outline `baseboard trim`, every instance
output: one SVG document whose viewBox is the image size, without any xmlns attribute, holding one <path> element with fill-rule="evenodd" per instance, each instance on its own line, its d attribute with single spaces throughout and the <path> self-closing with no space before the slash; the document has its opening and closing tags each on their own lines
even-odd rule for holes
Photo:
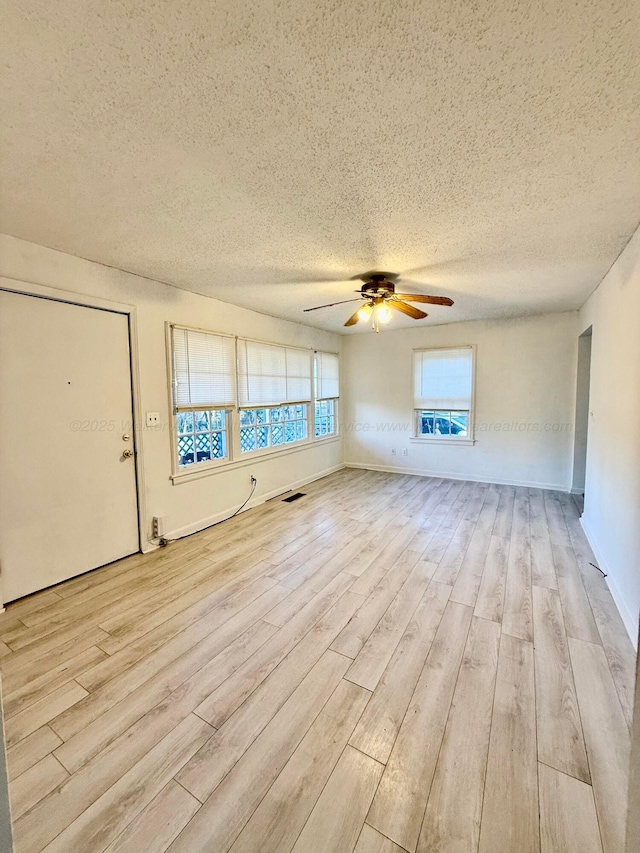
<svg viewBox="0 0 640 853">
<path fill-rule="evenodd" d="M 410 475 L 432 477 L 455 480 L 464 480 L 483 483 L 526 487 L 565 492 L 570 492 L 566 484 L 557 484 L 515 480 L 511 479 L 490 479 L 447 472 L 443 472 L 394 466 L 388 466 L 350 462 L 346 462 L 344 467 Z"/>
<path fill-rule="evenodd" d="M 625 600 L 612 572 L 588 523 L 583 515 L 580 519 L 580 523 L 591 548 L 602 571 L 607 575 L 606 582 L 613 598 L 621 618 L 636 651 L 638 647 L 638 625 L 636 619 L 629 609 Z"/>
<path fill-rule="evenodd" d="M 241 512 L 245 512 L 291 490 L 296 489 L 336 472 L 347 467 L 342 463 L 323 470 L 310 477 L 306 477 L 286 484 L 268 493 L 259 496 L 250 500 Z M 166 534 L 166 538 L 170 540 L 199 532 L 213 525 L 229 518 L 237 507 L 232 507 L 228 509 L 180 528 L 173 529 Z M 152 543 L 148 543 L 148 547 L 143 548 L 143 553 L 148 553 L 161 547 Z"/>
</svg>

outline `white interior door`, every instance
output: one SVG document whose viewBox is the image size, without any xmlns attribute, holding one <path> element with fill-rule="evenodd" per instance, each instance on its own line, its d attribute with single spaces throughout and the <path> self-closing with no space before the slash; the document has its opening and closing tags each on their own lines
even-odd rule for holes
<svg viewBox="0 0 640 853">
<path fill-rule="evenodd" d="M 139 550 L 128 318 L 122 314 L 0 290 L 0 566 L 3 601 L 12 600 L 110 562 Z"/>
</svg>

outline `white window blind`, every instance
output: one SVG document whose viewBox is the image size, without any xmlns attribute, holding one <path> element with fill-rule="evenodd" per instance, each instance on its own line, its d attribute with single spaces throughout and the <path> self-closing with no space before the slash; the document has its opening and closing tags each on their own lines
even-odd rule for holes
<svg viewBox="0 0 640 853">
<path fill-rule="evenodd" d="M 307 350 L 238 339 L 238 380 L 239 404 L 244 407 L 261 406 L 274 406 L 286 403 L 296 403 L 309 402 L 311 398 L 311 352 Z"/>
<path fill-rule="evenodd" d="M 236 406 L 235 377 L 236 371 L 234 338 L 216 334 L 178 327 L 173 327 L 174 388 L 176 410 L 182 410 L 200 407 L 204 409 L 229 408 Z"/>
<path fill-rule="evenodd" d="M 414 386 L 415 408 L 430 410 L 471 410 L 473 386 L 473 351 L 471 347 L 415 351 L 414 356 Z"/>
<path fill-rule="evenodd" d="M 339 398 L 339 358 L 337 354 L 320 351 L 316 353 L 316 399 L 321 400 Z"/>
</svg>

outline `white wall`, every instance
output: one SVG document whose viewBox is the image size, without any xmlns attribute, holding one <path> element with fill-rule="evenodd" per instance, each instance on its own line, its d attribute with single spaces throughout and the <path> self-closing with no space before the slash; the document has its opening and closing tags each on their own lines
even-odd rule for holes
<svg viewBox="0 0 640 853">
<path fill-rule="evenodd" d="M 350 464 L 492 482 L 530 485 L 567 490 L 571 487 L 577 348 L 577 311 L 559 314 L 504 320 L 480 321 L 358 335 L 347 338 L 343 348 L 343 372 L 346 378 L 344 415 L 345 461 Z M 411 440 L 413 411 L 412 352 L 414 348 L 465 345 L 476 345 L 476 444 L 469 446 L 419 443 Z"/>
<path fill-rule="evenodd" d="M 17 285 L 21 281 L 63 290 L 82 295 L 133 305 L 136 309 L 139 358 L 139 386 L 143 411 L 160 411 L 161 428 L 139 431 L 138 449 L 143 455 L 145 503 L 145 536 L 151 537 L 151 517 L 165 514 L 168 535 L 192 530 L 223 517 L 242 503 L 248 496 L 252 472 L 258 479 L 257 500 L 341 467 L 343 459 L 342 440 L 313 443 L 297 449 L 235 466 L 208 476 L 175 485 L 170 481 L 171 459 L 169 424 L 170 413 L 166 363 L 165 325 L 168 321 L 280 343 L 340 351 L 342 337 L 277 319 L 152 281 L 4 235 L 0 235 L 0 276 L 16 281 L 0 281 L 0 286 Z"/>
<path fill-rule="evenodd" d="M 579 313 L 580 332 L 592 325 L 592 340 L 590 394 L 590 418 L 587 451 L 583 524 L 602 569 L 608 574 L 608 583 L 632 639 L 636 641 L 640 608 L 640 228 L 598 288 L 587 301 Z"/>
</svg>

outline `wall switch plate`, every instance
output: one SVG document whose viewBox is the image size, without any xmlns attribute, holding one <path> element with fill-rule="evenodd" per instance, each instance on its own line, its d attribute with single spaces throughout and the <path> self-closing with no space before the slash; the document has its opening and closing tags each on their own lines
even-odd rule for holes
<svg viewBox="0 0 640 853">
<path fill-rule="evenodd" d="M 150 427 L 158 425 L 160 421 L 160 412 L 146 412 L 146 423 L 147 427 Z"/>
<path fill-rule="evenodd" d="M 408 450 L 409 449 L 405 448 L 403 450 L 403 456 L 408 456 Z"/>
<path fill-rule="evenodd" d="M 391 451 L 391 455 L 396 455 L 396 448 L 392 448 Z"/>
</svg>

